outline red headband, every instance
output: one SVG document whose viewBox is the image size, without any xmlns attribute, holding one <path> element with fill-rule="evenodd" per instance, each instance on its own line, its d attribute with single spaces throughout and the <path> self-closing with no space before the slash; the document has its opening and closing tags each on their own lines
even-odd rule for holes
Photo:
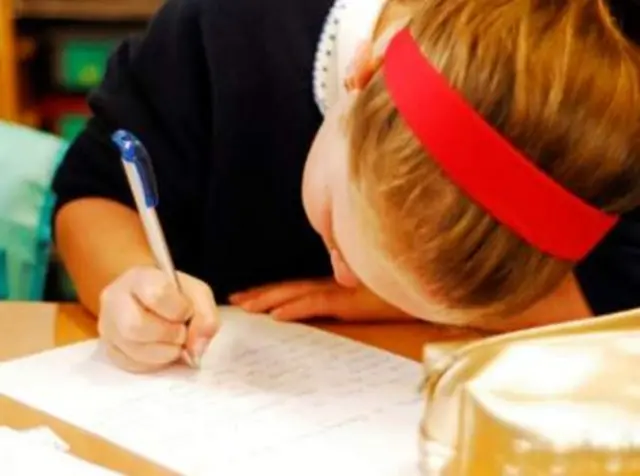
<svg viewBox="0 0 640 476">
<path fill-rule="evenodd" d="M 383 68 L 387 89 L 399 113 L 428 153 L 442 168 L 448 177 L 497 220 L 536 248 L 560 259 L 578 261 L 584 258 L 617 222 L 619 217 L 608 215 L 591 206 L 559 185 L 529 161 L 483 119 L 448 83 L 423 55 L 408 29 L 403 29 L 391 42 L 385 54 Z"/>
</svg>

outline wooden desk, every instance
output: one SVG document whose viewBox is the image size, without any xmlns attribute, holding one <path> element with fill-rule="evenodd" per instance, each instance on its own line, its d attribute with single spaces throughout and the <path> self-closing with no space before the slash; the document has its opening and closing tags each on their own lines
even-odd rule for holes
<svg viewBox="0 0 640 476">
<path fill-rule="evenodd" d="M 11 359 L 93 338 L 97 336 L 95 320 L 78 305 L 0 303 L 0 361 Z M 125 474 L 150 476 L 174 474 L 105 441 L 40 412 L 22 405 L 10 399 L 0 396 L 0 426 L 8 425 L 14 428 L 28 428 L 40 425 L 48 425 L 69 444 L 73 453 L 86 460 Z M 469 338 L 469 333 L 418 323 L 388 324 L 349 324 L 324 322 L 313 324 L 317 327 L 372 345 L 415 360 L 421 360 L 423 346 L 427 343 L 458 340 Z"/>
</svg>

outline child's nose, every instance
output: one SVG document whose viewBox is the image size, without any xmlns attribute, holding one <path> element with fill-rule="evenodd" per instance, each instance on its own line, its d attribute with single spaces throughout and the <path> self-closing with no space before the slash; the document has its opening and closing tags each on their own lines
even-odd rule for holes
<svg viewBox="0 0 640 476">
<path fill-rule="evenodd" d="M 357 287 L 359 283 L 358 279 L 345 262 L 340 254 L 337 250 L 334 249 L 330 251 L 332 265 L 334 272 L 334 276 L 337 283 L 344 287 L 352 288 Z"/>
</svg>

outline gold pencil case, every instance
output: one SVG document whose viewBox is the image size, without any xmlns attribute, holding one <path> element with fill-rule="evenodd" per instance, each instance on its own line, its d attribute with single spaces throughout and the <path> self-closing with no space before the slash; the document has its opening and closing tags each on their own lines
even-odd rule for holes
<svg viewBox="0 0 640 476">
<path fill-rule="evenodd" d="M 421 471 L 423 476 L 569 476 L 640 475 L 640 310 L 620 314 L 519 332 L 446 348 L 427 346 L 425 350 L 426 379 L 424 387 L 425 405 L 420 437 Z"/>
</svg>

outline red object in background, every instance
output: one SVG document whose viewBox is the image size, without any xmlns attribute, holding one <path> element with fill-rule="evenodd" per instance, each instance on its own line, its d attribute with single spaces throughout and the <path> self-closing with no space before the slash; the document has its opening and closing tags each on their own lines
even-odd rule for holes
<svg viewBox="0 0 640 476">
<path fill-rule="evenodd" d="M 43 118 L 48 122 L 54 122 L 61 116 L 69 114 L 89 115 L 90 111 L 85 98 L 76 96 L 51 96 L 46 98 L 45 98 L 41 104 L 40 110 Z"/>
<path fill-rule="evenodd" d="M 72 96 L 59 95 L 46 97 L 40 106 L 40 113 L 44 127 L 53 133 L 62 137 L 67 140 L 73 140 L 82 130 L 86 122 L 90 115 L 90 111 L 85 98 L 81 96 Z"/>
</svg>

